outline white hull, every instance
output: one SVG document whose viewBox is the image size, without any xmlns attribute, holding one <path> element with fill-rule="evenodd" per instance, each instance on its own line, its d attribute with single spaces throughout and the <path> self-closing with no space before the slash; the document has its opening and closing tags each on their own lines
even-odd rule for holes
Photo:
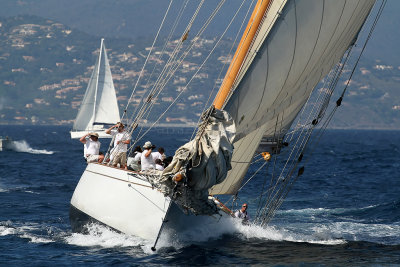
<svg viewBox="0 0 400 267">
<path fill-rule="evenodd" d="M 170 198 L 166 197 L 157 189 L 153 189 L 150 183 L 145 180 L 145 178 L 138 173 L 115 168 L 100 164 L 94 163 L 88 165 L 81 178 L 73 194 L 71 201 L 70 219 L 73 231 L 78 232 L 85 229 L 84 224 L 91 221 L 99 222 L 121 232 L 139 237 L 154 242 L 159 234 L 163 221 L 166 221 L 165 226 L 166 231 L 170 233 L 183 231 L 205 223 L 214 223 L 219 221 L 220 215 L 208 216 L 185 215 L 175 203 L 171 203 L 169 210 Z M 220 214 L 229 217 L 228 213 L 222 212 Z"/>
<path fill-rule="evenodd" d="M 148 182 L 132 176 L 133 172 L 126 171 L 99 164 L 89 164 L 83 174 L 75 190 L 71 200 L 71 204 L 74 208 L 96 220 L 119 231 L 124 233 L 141 237 L 148 240 L 154 240 L 157 236 L 168 208 L 170 200 L 164 197 L 162 193 L 152 187 Z M 70 218 L 73 229 L 74 227 L 74 218 Z"/>
<path fill-rule="evenodd" d="M 86 131 L 70 131 L 71 139 L 79 139 L 83 136 L 89 133 L 94 132 L 99 134 L 99 138 L 111 138 L 112 136 L 108 134 L 106 134 L 104 130 L 91 130 L 93 131 L 88 130 Z"/>
</svg>

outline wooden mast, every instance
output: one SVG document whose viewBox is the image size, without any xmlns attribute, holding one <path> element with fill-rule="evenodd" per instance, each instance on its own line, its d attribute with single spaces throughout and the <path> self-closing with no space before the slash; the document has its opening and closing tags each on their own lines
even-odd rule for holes
<svg viewBox="0 0 400 267">
<path fill-rule="evenodd" d="M 254 37 L 258 29 L 262 19 L 268 7 L 271 0 L 258 0 L 258 1 L 253 11 L 244 33 L 239 44 L 225 77 L 223 83 L 220 88 L 214 101 L 214 105 L 216 109 L 221 109 L 227 97 L 236 78 L 244 59 L 247 54 Z"/>
</svg>

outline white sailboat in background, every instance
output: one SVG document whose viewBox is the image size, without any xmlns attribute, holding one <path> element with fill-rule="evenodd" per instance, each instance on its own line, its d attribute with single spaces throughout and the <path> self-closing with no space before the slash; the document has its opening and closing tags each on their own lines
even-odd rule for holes
<svg viewBox="0 0 400 267">
<path fill-rule="evenodd" d="M 172 163 L 162 172 L 133 172 L 110 167 L 103 164 L 89 164 L 83 174 L 71 199 L 70 220 L 74 231 L 80 231 L 88 221 L 97 221 L 125 233 L 156 241 L 164 227 L 180 231 L 186 227 L 195 227 L 196 222 L 209 220 L 213 223 L 224 223 L 217 215 L 230 218 L 232 212 L 217 199 L 218 195 L 237 195 L 244 184 L 243 180 L 263 137 L 271 139 L 271 143 L 280 146 L 270 154 L 279 152 L 281 142 L 287 140 L 291 151 L 284 166 L 278 175 L 272 175 L 269 185 L 260 196 L 260 204 L 253 222 L 262 226 L 269 222 L 287 194 L 292 184 L 304 171 L 304 166 L 299 166 L 317 120 L 321 119 L 326 108 L 326 95 L 311 115 L 296 136 L 288 132 L 296 118 L 305 105 L 311 93 L 321 79 L 327 75 L 335 65 L 340 67 L 342 57 L 352 47 L 376 0 L 330 1 L 288 0 L 260 0 L 255 4 L 254 9 L 214 103 L 203 115 L 195 138 L 177 150 Z M 128 125 L 132 135 L 144 113 L 139 111 L 139 116 Z M 142 110 L 152 110 L 145 106 L 152 101 L 145 101 Z M 329 97 L 333 91 L 323 90 Z M 264 157 L 268 165 L 270 155 Z M 154 91 L 148 94 L 154 96 Z"/>
<path fill-rule="evenodd" d="M 110 138 L 111 136 L 104 133 L 104 130 L 109 127 L 106 126 L 120 121 L 120 117 L 116 95 L 109 63 L 103 38 L 101 42 L 98 58 L 95 65 L 85 93 L 82 103 L 71 131 L 70 130 L 71 138 L 79 138 L 90 132 L 94 132 L 98 133 L 100 138 Z"/>
</svg>

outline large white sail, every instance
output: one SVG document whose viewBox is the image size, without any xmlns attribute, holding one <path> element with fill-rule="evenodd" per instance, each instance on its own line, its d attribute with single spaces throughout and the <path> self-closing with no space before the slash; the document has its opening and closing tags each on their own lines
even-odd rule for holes
<svg viewBox="0 0 400 267">
<path fill-rule="evenodd" d="M 371 0 L 355 0 L 351 1 L 339 0 L 331 1 L 295 0 L 273 1 L 268 12 L 279 12 L 277 13 L 267 13 L 266 18 L 260 27 L 270 29 L 264 39 L 260 33 L 255 40 L 238 76 L 234 90 L 224 108 L 235 120 L 237 130 L 235 148 L 241 145 L 240 139 L 247 140 L 246 136 L 250 136 L 256 132 L 260 133 L 263 128 L 263 134 L 269 136 L 284 135 L 303 106 L 313 89 L 340 59 L 356 37 L 375 1 Z M 232 162 L 233 169 L 229 172 L 225 181 L 211 190 L 212 194 L 236 194 L 234 189 L 238 189 L 245 172 L 238 176 L 235 172 L 236 165 L 240 165 L 242 170 L 244 164 Z M 258 145 L 250 146 L 247 150 L 235 149 L 232 158 L 252 158 Z M 279 121 L 279 128 L 276 127 L 277 117 Z M 267 19 L 268 16 L 273 18 L 277 20 Z"/>
<path fill-rule="evenodd" d="M 90 79 L 79 111 L 75 121 L 71 135 L 72 138 L 77 138 L 82 136 L 84 132 L 97 131 L 103 131 L 104 129 L 103 125 L 108 124 L 114 124 L 120 120 L 118 105 L 110 67 L 104 43 L 104 39 L 101 40 L 100 52 Z M 100 137 L 104 137 L 108 135 L 100 135 Z"/>
</svg>

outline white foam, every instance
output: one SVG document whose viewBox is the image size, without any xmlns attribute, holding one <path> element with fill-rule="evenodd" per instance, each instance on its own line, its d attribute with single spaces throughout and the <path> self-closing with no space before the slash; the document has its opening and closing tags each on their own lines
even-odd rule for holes
<svg viewBox="0 0 400 267">
<path fill-rule="evenodd" d="M 355 241 L 357 236 L 359 240 L 360 236 L 366 237 L 377 238 L 384 237 L 389 238 L 387 237 L 392 237 L 396 238 L 396 237 L 400 236 L 400 225 L 373 224 L 366 224 L 355 222 L 338 222 L 331 224 L 330 229 L 333 233 L 342 235 L 353 236 Z M 368 241 L 370 240 L 365 240 Z"/>
<path fill-rule="evenodd" d="M 30 240 L 30 242 L 33 243 L 49 243 L 54 242 L 56 241 L 47 238 L 35 236 L 35 235 L 29 233 L 25 233 L 20 236 L 23 238 L 31 239 Z"/>
<path fill-rule="evenodd" d="M 39 196 L 40 193 L 29 190 L 25 190 L 24 192 L 34 194 L 38 194 Z"/>
<path fill-rule="evenodd" d="M 0 225 L 0 236 L 12 235 L 16 233 L 16 229 L 11 227 L 7 226 Z"/>
<path fill-rule="evenodd" d="M 55 152 L 51 151 L 35 149 L 31 148 L 28 143 L 24 140 L 20 141 L 12 141 L 12 143 L 6 148 L 8 148 L 17 152 L 22 152 L 36 154 L 52 154 Z"/>
<path fill-rule="evenodd" d="M 65 239 L 68 244 L 87 247 L 98 246 L 105 248 L 118 247 L 134 247 L 139 246 L 145 241 L 139 238 L 116 232 L 104 226 L 93 224 L 88 227 L 88 234 L 73 233 L 72 235 L 65 237 Z"/>
<path fill-rule="evenodd" d="M 53 240 L 46 237 L 48 236 L 43 236 L 32 233 L 35 231 L 41 231 L 43 227 L 42 225 L 36 224 L 29 225 L 17 226 L 10 221 L 5 221 L 7 222 L 0 222 L 0 236 L 12 235 L 16 235 L 22 238 L 25 238 L 31 240 L 28 242 L 37 243 L 45 243 L 56 242 Z"/>
<path fill-rule="evenodd" d="M 4 188 L 4 185 L 0 184 L 0 193 L 3 192 L 7 192 L 10 191 Z"/>
<path fill-rule="evenodd" d="M 334 245 L 346 243 L 346 241 L 340 238 L 338 238 L 327 229 L 322 228 L 314 229 L 306 229 L 304 233 L 299 233 L 299 229 L 294 224 L 292 229 L 286 227 L 287 225 L 281 228 L 274 226 L 263 227 L 258 225 L 243 225 L 240 220 L 229 218 L 223 218 L 220 222 L 216 223 L 204 224 L 200 227 L 177 233 L 165 233 L 158 243 L 157 247 L 163 247 L 172 246 L 178 249 L 190 243 L 197 242 L 204 242 L 211 239 L 217 239 L 226 234 L 237 235 L 242 239 L 246 240 L 255 238 L 258 239 L 272 241 L 279 241 L 302 242 L 329 245 Z M 142 248 L 147 252 L 150 251 L 150 247 L 146 246 Z"/>
</svg>

